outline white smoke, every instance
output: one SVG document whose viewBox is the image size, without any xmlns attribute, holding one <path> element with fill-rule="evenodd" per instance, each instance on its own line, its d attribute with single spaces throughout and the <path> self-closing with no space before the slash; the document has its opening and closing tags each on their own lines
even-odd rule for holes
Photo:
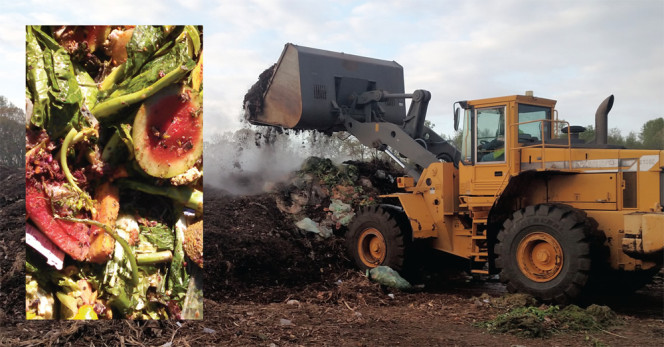
<svg viewBox="0 0 664 347">
<path fill-rule="evenodd" d="M 336 164 L 351 159 L 367 159 L 372 151 L 363 146 L 353 138 L 339 133 L 330 136 L 315 132 L 297 132 L 290 130 L 283 131 L 275 128 L 249 126 L 236 131 L 213 135 L 205 144 L 204 153 L 205 185 L 220 189 L 235 195 L 256 194 L 270 190 L 274 184 L 286 180 L 291 173 L 299 169 L 304 160 L 311 156 L 315 156 L 332 159 Z"/>
</svg>

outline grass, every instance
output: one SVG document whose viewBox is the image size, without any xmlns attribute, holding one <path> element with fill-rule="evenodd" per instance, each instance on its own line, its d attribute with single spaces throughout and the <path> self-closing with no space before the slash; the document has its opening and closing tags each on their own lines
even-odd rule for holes
<svg viewBox="0 0 664 347">
<path fill-rule="evenodd" d="M 546 338 L 553 334 L 580 331 L 598 331 L 619 323 L 617 316 L 611 309 L 605 306 L 592 305 L 585 309 L 575 305 L 571 305 L 564 307 L 543 305 L 538 307 L 534 306 L 528 306 L 512 307 L 506 312 L 489 321 L 480 323 L 492 333 L 506 333 L 529 338 Z"/>
</svg>

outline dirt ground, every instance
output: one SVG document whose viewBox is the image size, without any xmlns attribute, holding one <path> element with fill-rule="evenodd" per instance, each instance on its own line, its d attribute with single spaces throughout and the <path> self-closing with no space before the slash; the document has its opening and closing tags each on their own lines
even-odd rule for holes
<svg viewBox="0 0 664 347">
<path fill-rule="evenodd" d="M 303 235 L 295 229 L 291 220 L 277 209 L 274 196 L 267 194 L 244 197 L 231 196 L 205 187 L 205 312 L 203 321 L 150 321 L 40 322 L 24 320 L 24 209 L 22 172 L 0 167 L 0 345 L 13 346 L 49 345 L 78 346 L 162 346 L 243 345 L 274 346 L 308 345 L 376 346 L 393 345 L 416 346 L 648 346 L 664 342 L 664 283 L 660 275 L 654 283 L 628 297 L 601 297 L 596 302 L 610 306 L 618 315 L 618 324 L 600 330 L 555 334 L 546 339 L 530 339 L 507 334 L 491 334 L 480 324 L 506 311 L 491 304 L 483 292 L 493 298 L 506 295 L 504 287 L 495 281 L 475 281 L 456 271 L 432 273 L 427 277 L 424 288 L 412 293 L 393 291 L 367 280 L 363 274 L 353 270 L 340 237 L 321 239 L 311 234 Z"/>
</svg>

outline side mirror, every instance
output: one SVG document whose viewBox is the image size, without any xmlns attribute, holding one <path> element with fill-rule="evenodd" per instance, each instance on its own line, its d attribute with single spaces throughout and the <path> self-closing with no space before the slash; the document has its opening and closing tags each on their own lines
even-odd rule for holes
<svg viewBox="0 0 664 347">
<path fill-rule="evenodd" d="M 460 108 L 457 107 L 454 112 L 454 130 L 457 131 L 458 131 L 459 123 L 460 112 Z"/>
</svg>

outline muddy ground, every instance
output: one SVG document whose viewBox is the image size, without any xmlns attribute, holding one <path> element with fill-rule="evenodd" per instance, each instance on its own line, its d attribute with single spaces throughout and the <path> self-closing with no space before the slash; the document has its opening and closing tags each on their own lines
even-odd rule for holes
<svg viewBox="0 0 664 347">
<path fill-rule="evenodd" d="M 618 323 L 600 330 L 559 333 L 545 339 L 524 338 L 509 334 L 491 334 L 480 323 L 507 311 L 492 304 L 483 293 L 495 298 L 505 295 L 505 287 L 494 281 L 475 281 L 456 271 L 429 273 L 423 289 L 413 293 L 393 291 L 371 282 L 353 268 L 345 254 L 342 238 L 334 237 L 323 240 L 311 234 L 303 235 L 293 227 L 291 220 L 277 209 L 274 196 L 267 194 L 244 197 L 236 197 L 205 188 L 205 319 L 201 321 L 157 321 L 37 322 L 24 320 L 24 247 L 24 206 L 22 172 L 0 168 L 0 345 L 15 346 L 44 345 L 103 346 L 167 346 L 246 345 L 269 346 L 304 345 L 382 346 L 386 345 L 459 346 L 643 346 L 656 345 L 664 341 L 664 285 L 660 275 L 654 283 L 628 297 L 604 297 L 596 299 L 618 313 Z"/>
</svg>

